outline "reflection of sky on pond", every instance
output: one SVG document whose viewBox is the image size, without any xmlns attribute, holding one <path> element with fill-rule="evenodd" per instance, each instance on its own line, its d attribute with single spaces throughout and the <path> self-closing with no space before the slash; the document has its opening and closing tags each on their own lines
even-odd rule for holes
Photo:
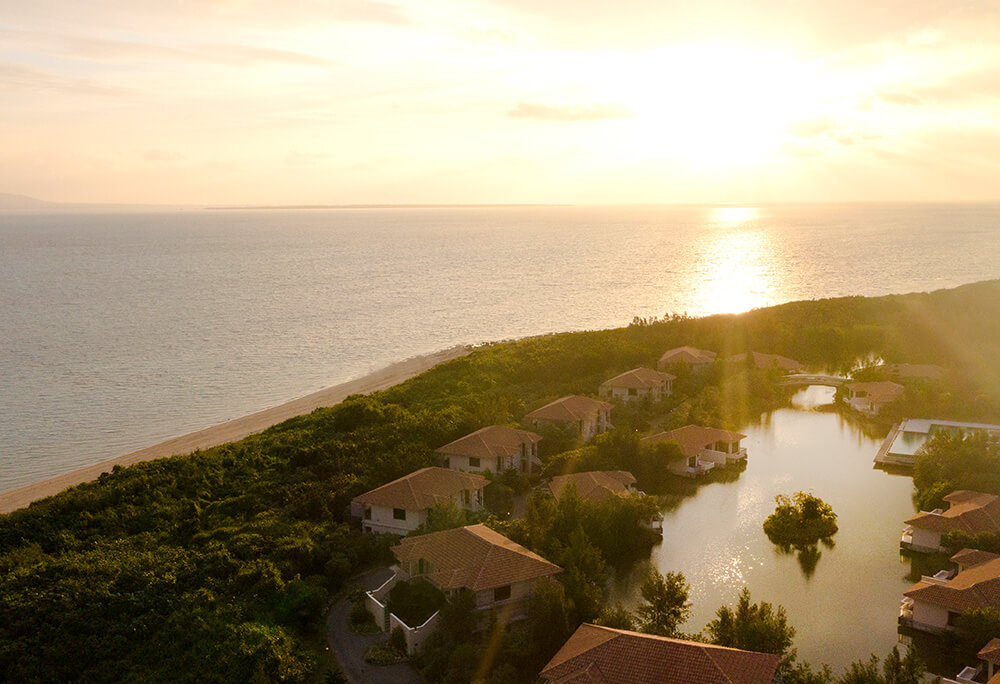
<svg viewBox="0 0 1000 684">
<path fill-rule="evenodd" d="M 896 641 L 896 617 L 908 567 L 900 562 L 897 543 L 904 520 L 912 514 L 911 480 L 872 469 L 872 460 L 879 443 L 835 413 L 781 409 L 759 424 L 741 429 L 747 435 L 748 465 L 737 481 L 705 485 L 696 494 L 664 514 L 664 542 L 653 550 L 650 561 L 661 571 L 682 571 L 691 585 L 692 617 L 681 629 L 692 633 L 703 629 L 721 604 L 734 604 L 743 586 L 749 587 L 754 600 L 783 605 L 797 633 L 795 644 L 802 658 L 816 663 L 825 662 L 837 669 L 872 652 L 885 654 Z M 810 577 L 802 569 L 810 563 L 795 553 L 783 554 L 767 540 L 760 526 L 773 509 L 776 494 L 791 494 L 799 490 L 812 491 L 834 507 L 840 528 L 833 548 L 819 547 L 820 556 Z M 642 567 L 616 584 L 611 598 L 634 606 Z M 812 387 L 796 396 L 796 402 L 813 405 L 831 401 L 833 389 Z"/>
</svg>

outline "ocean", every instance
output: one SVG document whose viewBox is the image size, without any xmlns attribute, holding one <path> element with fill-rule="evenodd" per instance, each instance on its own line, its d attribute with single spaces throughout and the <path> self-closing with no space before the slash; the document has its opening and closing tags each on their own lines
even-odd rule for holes
<svg viewBox="0 0 1000 684">
<path fill-rule="evenodd" d="M 0 492 L 22 486 L 270 406 L 361 375 L 399 360 L 452 346 L 553 332 L 625 325 L 634 318 L 685 312 L 693 315 L 742 311 L 792 300 L 933 290 L 1000 276 L 1000 205 L 847 204 L 726 207 L 530 207 L 289 210 L 192 210 L 150 213 L 0 214 Z"/>
</svg>

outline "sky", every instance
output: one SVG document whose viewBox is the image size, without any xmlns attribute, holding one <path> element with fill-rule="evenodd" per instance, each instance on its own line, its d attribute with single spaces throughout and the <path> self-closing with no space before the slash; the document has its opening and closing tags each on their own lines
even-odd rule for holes
<svg viewBox="0 0 1000 684">
<path fill-rule="evenodd" d="M 511 203 L 719 203 L 803 201 L 1000 201 L 1000 1 L 925 0 L 659 0 L 474 0 L 402 2 L 363 0 L 89 0 L 0 0 L 0 190 L 53 201 L 176 204 Z"/>
</svg>

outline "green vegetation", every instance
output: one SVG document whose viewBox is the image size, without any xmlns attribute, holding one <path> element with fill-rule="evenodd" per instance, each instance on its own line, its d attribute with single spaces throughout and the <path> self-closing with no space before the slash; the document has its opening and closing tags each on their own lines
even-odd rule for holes
<svg viewBox="0 0 1000 684">
<path fill-rule="evenodd" d="M 791 652 L 795 629 L 788 624 L 784 608 L 779 606 L 775 609 L 768 603 L 752 604 L 749 590 L 744 587 L 735 609 L 725 606 L 720 607 L 717 612 L 717 617 L 707 625 L 706 629 L 710 641 L 715 644 L 747 650 L 778 654 L 784 656 Z"/>
<path fill-rule="evenodd" d="M 407 661 L 408 658 L 405 652 L 405 639 L 400 628 L 397 627 L 394 631 L 389 640 L 369 647 L 364 653 L 363 658 L 369 664 L 380 666 L 386 666 L 399 664 Z"/>
<path fill-rule="evenodd" d="M 679 636 L 678 628 L 690 615 L 692 605 L 688 600 L 689 586 L 681 573 L 668 572 L 665 576 L 653 568 L 645 578 L 640 589 L 643 602 L 637 609 L 637 613 L 640 629 L 647 633 L 663 636 Z"/>
<path fill-rule="evenodd" d="M 845 371 L 866 356 L 938 364 L 953 370 L 949 418 L 987 420 L 1000 409 L 1000 281 L 937 292 L 872 299 L 846 298 L 794 303 L 737 315 L 641 321 L 622 329 L 555 335 L 485 346 L 396 387 L 301 416 L 233 444 L 122 469 L 0 518 L 0 669 L 10 680 L 121 681 L 314 681 L 333 667 L 324 649 L 323 616 L 329 599 L 360 569 L 389 561 L 389 540 L 353 529 L 347 511 L 353 496 L 432 463 L 432 449 L 488 424 L 514 424 L 528 411 L 567 393 L 592 394 L 604 379 L 640 365 L 653 367 L 664 349 L 688 344 L 732 355 L 750 349 L 784 354 L 816 368 Z M 772 373 L 720 366 L 708 372 L 678 377 L 673 396 L 656 405 L 615 408 L 616 433 L 591 448 L 612 463 L 632 463 L 644 483 L 656 484 L 669 453 L 650 456 L 630 451 L 636 431 L 667 429 L 691 422 L 733 429 L 786 400 Z M 533 524 L 508 526 L 567 569 L 564 592 L 572 612 L 564 615 L 568 631 L 583 616 L 596 617 L 603 607 L 600 569 L 623 555 L 641 553 L 642 544 L 607 523 L 579 522 L 541 505 L 530 515 L 559 524 L 561 536 L 545 537 Z M 525 625 L 506 632 L 489 659 L 496 682 L 541 665 L 567 634 L 559 627 Z M 458 681 L 476 671 L 486 647 L 468 643 L 468 628 L 456 636 L 447 661 L 426 663 L 432 681 Z M 540 445 L 546 459 L 575 444 L 550 434 Z M 535 609 L 550 618 L 563 607 L 551 595 Z M 625 508 L 613 513 L 628 521 L 642 511 Z"/>
<path fill-rule="evenodd" d="M 444 605 L 446 599 L 444 593 L 430 582 L 417 578 L 406 582 L 399 582 L 389 591 L 387 607 L 389 611 L 404 621 L 408 626 L 415 627 L 421 625 Z"/>
<path fill-rule="evenodd" d="M 921 510 L 930 510 L 947 506 L 942 497 L 956 490 L 965 489 L 1000 495 L 1000 442 L 986 433 L 972 433 L 967 435 L 942 431 L 926 442 L 917 452 L 913 475 L 915 491 L 914 502 Z"/>
<path fill-rule="evenodd" d="M 777 506 L 773 514 L 768 517 L 763 524 L 764 531 L 772 543 L 786 547 L 794 547 L 802 549 L 814 546 L 821 540 L 829 540 L 838 530 L 835 514 L 830 506 L 814 495 L 799 491 L 792 498 L 782 495 L 776 496 Z"/>
</svg>

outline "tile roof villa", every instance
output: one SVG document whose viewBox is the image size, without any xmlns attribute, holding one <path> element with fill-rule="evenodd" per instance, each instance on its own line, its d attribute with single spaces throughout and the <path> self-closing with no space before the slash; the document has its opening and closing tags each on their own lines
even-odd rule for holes
<svg viewBox="0 0 1000 684">
<path fill-rule="evenodd" d="M 400 534 L 405 534 L 415 529 L 426 520 L 428 510 L 436 505 L 453 501 L 462 509 L 476 512 L 482 508 L 482 491 L 489 481 L 482 476 L 436 467 L 428 467 L 416 471 L 358 496 L 352 500 L 352 512 L 362 519 L 362 527 L 366 531 Z"/>
<path fill-rule="evenodd" d="M 600 385 L 599 392 L 600 396 L 609 399 L 614 398 L 626 401 L 641 399 L 648 396 L 656 402 L 672 393 L 672 383 L 676 376 L 646 368 L 640 367 L 625 372 L 605 381 Z"/>
<path fill-rule="evenodd" d="M 658 368 L 663 369 L 676 364 L 680 364 L 687 365 L 693 368 L 700 367 L 713 363 L 716 359 L 718 353 L 700 349 L 690 346 L 682 346 L 665 351 L 658 363 Z"/>
<path fill-rule="evenodd" d="M 878 382 L 857 382 L 847 383 L 845 387 L 849 394 L 847 401 L 848 405 L 855 410 L 871 415 L 878 415 L 882 407 L 902 397 L 905 392 L 904 386 L 890 381 L 880 381 Z"/>
<path fill-rule="evenodd" d="M 747 358 L 749 353 L 751 359 L 750 362 L 754 368 L 761 369 L 775 369 L 787 371 L 797 371 L 802 369 L 802 364 L 795 360 L 790 358 L 775 354 L 769 354 L 757 352 L 749 352 L 735 355 L 726 358 L 725 361 L 731 363 L 747 363 Z"/>
<path fill-rule="evenodd" d="M 740 446 L 740 442 L 746 435 L 715 428 L 700 427 L 694 424 L 645 437 L 641 441 L 646 444 L 655 444 L 665 442 L 677 443 L 687 460 L 671 465 L 671 470 L 677 474 L 688 477 L 695 477 L 706 472 L 717 465 L 722 466 L 744 460 L 747 456 L 746 448 Z"/>
<path fill-rule="evenodd" d="M 468 590 L 474 593 L 479 626 L 487 626 L 494 615 L 501 622 L 511 622 L 525 616 L 528 603 L 538 583 L 562 571 L 559 567 L 482 524 L 403 538 L 392 550 L 398 562 L 393 576 L 378 588 L 366 593 L 366 607 L 383 630 L 390 632 L 397 626 L 403 630 L 408 653 L 412 653 L 436 630 L 441 613 L 435 613 L 423 625 L 409 626 L 387 610 L 388 594 L 397 583 L 413 580 L 426 580 L 449 595 L 459 590 Z"/>
<path fill-rule="evenodd" d="M 613 496 L 628 496 L 635 491 L 633 487 L 637 480 L 630 472 L 618 470 L 619 471 L 593 471 L 554 476 L 548 486 L 554 497 L 558 500 L 567 487 L 573 485 L 579 498 L 597 502 L 603 502 Z"/>
<path fill-rule="evenodd" d="M 707 684 L 770 684 L 777 681 L 780 656 L 670 638 L 587 624 L 582 624 L 542 670 L 539 677 L 551 684 Z"/>
<path fill-rule="evenodd" d="M 611 428 L 610 415 L 613 405 L 607 402 L 578 395 L 570 395 L 556 400 L 525 415 L 525 422 L 536 427 L 541 423 L 550 422 L 569 423 L 575 425 L 581 438 L 585 441 Z"/>
<path fill-rule="evenodd" d="M 966 549 L 950 558 L 960 567 L 956 575 L 944 570 L 933 577 L 923 576 L 920 581 L 904 592 L 904 598 L 900 609 L 899 624 L 913 629 L 935 633 L 940 633 L 953 629 L 954 619 L 965 610 L 977 608 L 991 608 L 1000 609 L 1000 555 L 987 552 Z"/>
<path fill-rule="evenodd" d="M 966 490 L 958 490 L 944 497 L 949 506 L 947 510 L 922 511 L 906 521 L 900 544 L 901 548 L 919 552 L 943 552 L 947 550 L 942 544 L 942 537 L 951 531 L 959 531 L 975 534 L 983 532 L 1000 533 L 1000 497 L 989 494 Z"/>
<path fill-rule="evenodd" d="M 477 472 L 489 470 L 496 473 L 502 472 L 512 468 L 524 472 L 531 472 L 541 465 L 538 455 L 538 443 L 543 439 L 539 434 L 503 425 L 492 425 L 480 429 L 434 450 L 439 465 L 450 469 Z"/>
</svg>

